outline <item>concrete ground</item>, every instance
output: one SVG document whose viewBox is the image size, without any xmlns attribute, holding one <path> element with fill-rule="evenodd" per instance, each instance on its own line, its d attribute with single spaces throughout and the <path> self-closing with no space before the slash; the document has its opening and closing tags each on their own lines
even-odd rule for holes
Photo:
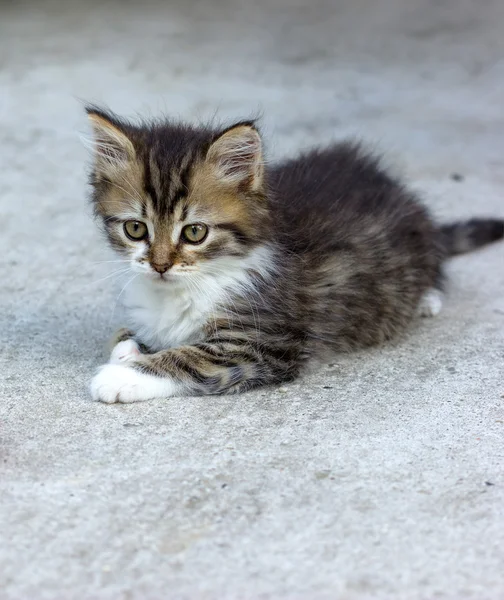
<svg viewBox="0 0 504 600">
<path fill-rule="evenodd" d="M 104 342 L 121 318 L 114 277 L 106 279 L 108 256 L 94 228 L 86 202 L 85 151 L 77 136 L 88 131 L 79 100 L 103 102 L 122 114 L 170 114 L 199 120 L 216 113 L 224 119 L 261 112 L 272 157 L 342 136 L 357 135 L 384 152 L 388 161 L 419 191 L 440 218 L 448 219 L 476 214 L 504 216 L 504 3 L 500 0 L 334 0 L 195 1 L 149 2 L 112 0 L 107 2 L 4 2 L 0 4 L 0 144 L 1 268 L 0 325 L 0 599 L 383 599 L 503 599 L 504 593 L 504 243 L 452 261 L 450 294 L 441 317 L 418 324 L 397 344 L 349 356 L 335 356 L 290 386 L 232 397 L 170 399 L 134 405 L 92 404 L 85 388 L 96 366 L 104 360 Z"/>
</svg>

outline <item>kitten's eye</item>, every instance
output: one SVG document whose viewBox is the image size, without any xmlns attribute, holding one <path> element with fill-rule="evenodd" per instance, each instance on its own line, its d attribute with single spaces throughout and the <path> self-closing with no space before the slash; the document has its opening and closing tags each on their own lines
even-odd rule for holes
<svg viewBox="0 0 504 600">
<path fill-rule="evenodd" d="M 128 238 L 134 241 L 139 241 L 147 237 L 148 233 L 147 227 L 143 222 L 131 220 L 124 223 L 124 232 Z"/>
<path fill-rule="evenodd" d="M 187 242 L 193 244 L 198 244 L 204 241 L 208 233 L 208 227 L 203 224 L 193 224 L 185 226 L 182 232 L 182 239 Z"/>
</svg>

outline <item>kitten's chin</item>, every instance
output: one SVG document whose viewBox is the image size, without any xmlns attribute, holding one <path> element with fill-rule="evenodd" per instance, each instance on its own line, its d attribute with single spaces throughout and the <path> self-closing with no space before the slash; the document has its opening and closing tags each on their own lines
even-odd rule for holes
<svg viewBox="0 0 504 600">
<path fill-rule="evenodd" d="M 146 279 L 156 285 L 164 285 L 168 284 L 174 280 L 175 279 L 167 274 L 160 275 L 158 274 L 146 273 L 148 274 L 144 274 Z"/>
<path fill-rule="evenodd" d="M 172 285 L 180 280 L 180 278 L 173 274 L 169 273 L 165 273 L 161 275 L 157 273 L 143 273 L 145 280 L 154 285 L 160 287 Z"/>
<path fill-rule="evenodd" d="M 184 273 L 185 274 L 170 271 L 160 274 L 155 272 L 142 270 L 139 274 L 142 276 L 143 281 L 157 288 L 180 285 L 185 283 L 188 274 Z"/>
</svg>

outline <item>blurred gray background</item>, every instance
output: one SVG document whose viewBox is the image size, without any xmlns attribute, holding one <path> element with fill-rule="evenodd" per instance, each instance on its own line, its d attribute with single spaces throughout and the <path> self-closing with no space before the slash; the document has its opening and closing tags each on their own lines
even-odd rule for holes
<svg viewBox="0 0 504 600">
<path fill-rule="evenodd" d="M 345 136 L 361 137 L 418 191 L 439 218 L 450 219 L 476 214 L 504 216 L 504 3 L 500 0 L 333 0 L 81 2 L 0 2 L 0 280 L 0 598 L 174 599 L 454 599 L 501 600 L 504 596 L 504 243 L 451 262 L 449 298 L 440 317 L 416 324 L 407 336 L 386 347 L 332 359 L 289 386 L 232 397 L 172 399 L 128 406 L 92 404 L 86 387 L 95 367 L 105 360 L 104 342 L 121 319 L 116 279 L 103 261 L 111 259 L 95 230 L 85 196 L 87 153 L 78 136 L 89 134 L 80 102 L 102 102 L 121 114 L 231 120 L 261 113 L 270 159 Z"/>
</svg>

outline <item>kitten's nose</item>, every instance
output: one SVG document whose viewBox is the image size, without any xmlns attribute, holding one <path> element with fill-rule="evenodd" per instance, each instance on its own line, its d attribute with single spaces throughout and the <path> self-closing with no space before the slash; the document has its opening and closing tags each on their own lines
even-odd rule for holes
<svg viewBox="0 0 504 600">
<path fill-rule="evenodd" d="M 161 274 L 163 274 L 171 267 L 170 263 L 156 264 L 158 263 L 151 263 L 152 268 L 156 271 Z"/>
</svg>

